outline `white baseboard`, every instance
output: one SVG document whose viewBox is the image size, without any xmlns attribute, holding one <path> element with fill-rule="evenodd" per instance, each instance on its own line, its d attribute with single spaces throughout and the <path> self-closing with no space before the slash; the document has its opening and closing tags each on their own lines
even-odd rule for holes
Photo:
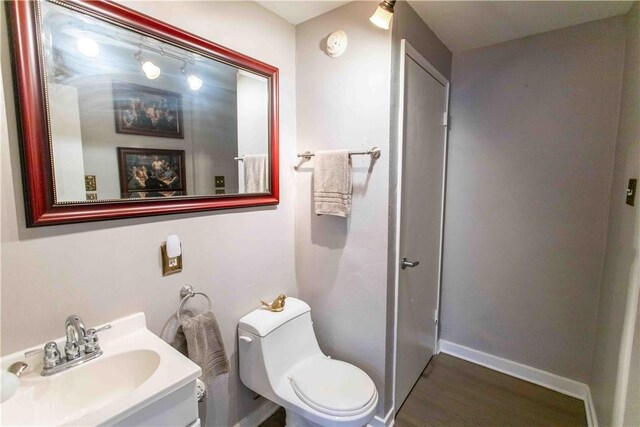
<svg viewBox="0 0 640 427">
<path fill-rule="evenodd" d="M 553 390 L 582 400 L 586 399 L 589 389 L 587 385 L 567 378 L 532 367 L 460 345 L 443 340 L 439 340 L 439 351 L 509 375 Z"/>
<path fill-rule="evenodd" d="M 588 424 L 589 427 L 597 427 L 597 419 L 595 414 L 595 410 L 588 385 L 580 382 L 538 369 L 454 343 L 444 340 L 439 340 L 439 351 L 511 376 L 542 386 L 566 395 L 580 399 L 584 401 Z"/>
<path fill-rule="evenodd" d="M 239 421 L 234 427 L 254 427 L 258 426 L 276 412 L 276 411 L 281 407 L 274 402 L 267 400 L 255 410 Z"/>
<path fill-rule="evenodd" d="M 383 419 L 382 417 L 376 416 L 367 424 L 367 427 L 393 427 L 395 419 L 394 418 L 394 408 L 390 409 Z"/>
</svg>

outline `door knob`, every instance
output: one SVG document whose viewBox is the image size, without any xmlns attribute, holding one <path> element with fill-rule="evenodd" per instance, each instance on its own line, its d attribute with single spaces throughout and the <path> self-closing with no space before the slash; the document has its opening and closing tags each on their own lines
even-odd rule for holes
<svg viewBox="0 0 640 427">
<path fill-rule="evenodd" d="M 414 262 L 408 261 L 406 257 L 402 258 L 401 267 L 403 270 L 407 268 L 407 267 L 411 267 L 412 268 L 417 266 L 418 264 L 419 266 L 419 261 L 412 261 Z"/>
</svg>

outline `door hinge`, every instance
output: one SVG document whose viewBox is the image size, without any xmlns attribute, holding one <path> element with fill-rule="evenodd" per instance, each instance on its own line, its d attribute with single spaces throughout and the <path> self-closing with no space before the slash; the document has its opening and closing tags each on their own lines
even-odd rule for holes
<svg viewBox="0 0 640 427">
<path fill-rule="evenodd" d="M 448 114 L 446 111 L 443 115 L 443 121 L 442 125 L 444 126 L 448 126 Z"/>
<path fill-rule="evenodd" d="M 438 309 L 435 309 L 434 312 L 434 323 L 437 324 L 438 324 L 438 317 L 439 319 L 438 313 Z"/>
</svg>

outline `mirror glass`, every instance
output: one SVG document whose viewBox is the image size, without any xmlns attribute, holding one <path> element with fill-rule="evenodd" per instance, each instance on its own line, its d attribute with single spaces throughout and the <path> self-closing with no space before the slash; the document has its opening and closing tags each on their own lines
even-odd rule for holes
<svg viewBox="0 0 640 427">
<path fill-rule="evenodd" d="M 144 35 L 50 2 L 40 2 L 39 16 L 42 26 L 44 60 L 56 204 L 92 201 L 226 195 L 269 192 L 269 121 L 269 82 L 267 78 L 185 49 Z"/>
</svg>

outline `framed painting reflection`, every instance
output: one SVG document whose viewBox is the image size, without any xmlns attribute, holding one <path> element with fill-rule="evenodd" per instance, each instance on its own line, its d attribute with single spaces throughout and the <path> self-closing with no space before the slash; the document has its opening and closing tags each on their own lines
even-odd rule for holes
<svg viewBox="0 0 640 427">
<path fill-rule="evenodd" d="M 113 91 L 116 133 L 184 139 L 182 100 L 181 94 L 168 91 L 125 82 L 113 81 L 112 85 Z"/>
</svg>

